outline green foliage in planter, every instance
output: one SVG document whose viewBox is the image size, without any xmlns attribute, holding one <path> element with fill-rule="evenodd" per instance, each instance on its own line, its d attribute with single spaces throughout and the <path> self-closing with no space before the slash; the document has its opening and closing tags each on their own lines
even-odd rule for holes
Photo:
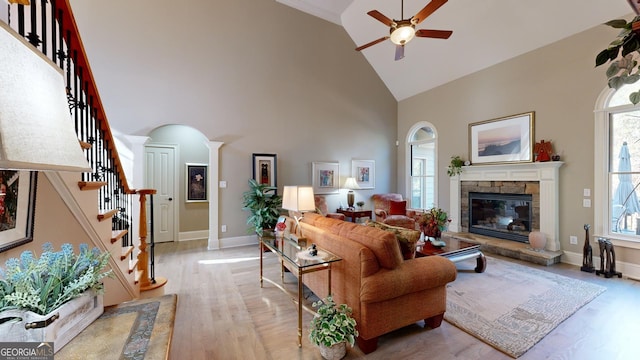
<svg viewBox="0 0 640 360">
<path fill-rule="evenodd" d="M 345 304 L 336 305 L 330 294 L 325 300 L 312 303 L 314 308 L 318 307 L 317 312 L 311 322 L 309 338 L 312 343 L 316 345 L 324 345 L 328 347 L 343 342 L 347 342 L 353 347 L 355 343 L 355 339 L 358 335 L 356 328 L 356 321 L 351 317 L 352 309 Z"/>
<path fill-rule="evenodd" d="M 265 184 L 260 184 L 252 178 L 248 181 L 250 190 L 243 193 L 243 210 L 251 212 L 247 220 L 247 225 L 250 225 L 249 232 L 255 232 L 261 237 L 263 233 L 263 229 L 270 229 L 274 227 L 277 222 L 279 215 L 279 209 L 282 205 L 282 198 L 274 193 L 276 189 Z"/>
<path fill-rule="evenodd" d="M 451 159 L 450 164 L 448 167 L 447 172 L 450 177 L 455 175 L 459 175 L 462 171 L 462 166 L 464 165 L 464 161 L 462 160 L 460 156 L 452 156 Z"/>
<path fill-rule="evenodd" d="M 90 251 L 87 244 L 81 244 L 79 254 L 75 254 L 72 244 L 63 244 L 60 251 L 55 252 L 51 243 L 44 243 L 43 252 L 38 260 L 31 251 L 23 251 L 19 259 L 15 258 L 7 259 L 4 270 L 0 268 L 0 311 L 11 309 L 21 309 L 44 315 L 59 307 L 63 304 L 79 296 L 88 289 L 93 289 L 99 294 L 104 292 L 102 280 L 106 277 L 111 276 L 112 271 L 103 272 L 108 263 L 110 256 L 108 252 L 102 253 L 96 248 Z"/>
<path fill-rule="evenodd" d="M 633 30 L 633 23 L 640 21 L 640 16 L 636 16 L 630 23 L 623 19 L 612 20 L 604 24 L 622 30 L 608 47 L 600 52 L 596 57 L 596 67 L 604 64 L 610 62 L 609 66 L 606 72 L 609 87 L 616 90 L 626 84 L 632 84 L 640 80 L 640 67 L 635 57 L 640 51 L 640 35 Z M 630 93 L 629 99 L 634 105 L 640 103 L 640 91 Z"/>
</svg>

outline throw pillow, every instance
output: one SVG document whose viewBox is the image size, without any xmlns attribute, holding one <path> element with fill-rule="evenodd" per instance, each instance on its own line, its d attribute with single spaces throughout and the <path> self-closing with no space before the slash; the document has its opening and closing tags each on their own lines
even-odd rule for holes
<svg viewBox="0 0 640 360">
<path fill-rule="evenodd" d="M 385 231 L 391 232 L 395 235 L 399 245 L 402 254 L 404 259 L 407 260 L 415 258 L 416 245 L 420 237 L 420 231 L 414 230 L 393 226 L 378 222 L 369 220 L 366 225 L 381 229 Z"/>
<path fill-rule="evenodd" d="M 391 200 L 390 203 L 389 215 L 406 215 L 406 200 L 401 201 L 397 201 Z"/>
</svg>

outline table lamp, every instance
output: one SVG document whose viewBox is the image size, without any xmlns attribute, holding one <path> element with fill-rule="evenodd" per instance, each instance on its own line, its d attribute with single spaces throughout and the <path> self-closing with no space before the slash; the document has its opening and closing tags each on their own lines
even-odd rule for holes
<svg viewBox="0 0 640 360">
<path fill-rule="evenodd" d="M 314 198 L 313 187 L 309 186 L 284 186 L 282 206 L 284 209 L 299 212 L 302 214 L 306 211 L 315 211 L 315 202 Z M 299 226 L 299 220 L 303 217 L 302 216 L 293 216 L 296 222 L 296 226 L 300 231 L 301 235 L 303 234 Z"/>
<path fill-rule="evenodd" d="M 350 177 L 345 180 L 344 188 L 349 189 L 348 193 L 347 194 L 347 199 L 348 207 L 353 209 L 355 197 L 353 189 L 360 189 L 359 185 L 357 183 L 355 178 L 354 177 Z"/>
</svg>

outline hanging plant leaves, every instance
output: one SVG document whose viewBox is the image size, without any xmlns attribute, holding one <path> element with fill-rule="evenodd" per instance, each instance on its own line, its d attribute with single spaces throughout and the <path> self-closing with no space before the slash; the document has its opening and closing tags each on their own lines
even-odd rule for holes
<svg viewBox="0 0 640 360">
<path fill-rule="evenodd" d="M 616 76 L 609 79 L 608 84 L 609 87 L 617 90 L 625 84 L 625 82 L 623 78 L 619 76 Z"/>
<path fill-rule="evenodd" d="M 640 104 L 640 91 L 636 92 L 634 92 L 630 94 L 629 99 L 630 100 L 632 104 L 637 105 L 639 102 Z"/>
<path fill-rule="evenodd" d="M 622 46 L 623 47 L 622 51 L 622 55 L 623 57 L 633 52 L 637 51 L 640 47 L 640 42 L 635 34 L 636 33 L 631 33 L 625 40 Z"/>
<path fill-rule="evenodd" d="M 608 78 L 610 78 L 614 76 L 619 73 L 620 67 L 617 61 L 612 63 L 611 63 L 606 72 L 607 79 Z"/>
<path fill-rule="evenodd" d="M 622 19 L 616 19 L 607 22 L 604 24 L 615 28 L 625 28 L 627 24 L 626 20 Z"/>
<path fill-rule="evenodd" d="M 609 49 L 606 49 L 602 51 L 596 56 L 596 67 L 601 65 L 609 61 L 610 57 Z"/>
</svg>

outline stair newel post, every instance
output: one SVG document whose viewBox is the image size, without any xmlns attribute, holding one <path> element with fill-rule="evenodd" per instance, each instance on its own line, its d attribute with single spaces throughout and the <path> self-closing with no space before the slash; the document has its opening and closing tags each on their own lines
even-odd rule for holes
<svg viewBox="0 0 640 360">
<path fill-rule="evenodd" d="M 157 190 L 149 189 L 138 190 L 140 205 L 140 216 L 139 225 L 140 241 L 138 259 L 138 265 L 141 272 L 140 283 L 141 288 L 149 287 L 151 283 L 149 279 L 149 273 L 148 269 L 149 263 L 149 256 L 147 252 L 147 224 L 146 195 L 152 195 L 156 193 Z"/>
</svg>

